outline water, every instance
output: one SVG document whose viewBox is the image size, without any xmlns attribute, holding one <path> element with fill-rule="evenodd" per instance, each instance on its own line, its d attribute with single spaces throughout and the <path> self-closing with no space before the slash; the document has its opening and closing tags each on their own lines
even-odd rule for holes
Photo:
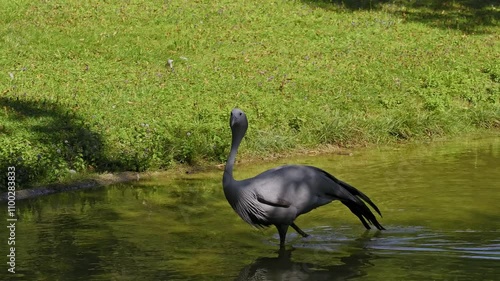
<svg viewBox="0 0 500 281">
<path fill-rule="evenodd" d="M 273 163 L 237 165 L 236 178 L 250 177 L 267 168 L 286 163 L 301 163 L 319 166 L 357 187 L 371 197 L 385 216 L 380 219 L 387 231 L 366 231 L 357 219 L 344 206 L 337 202 L 322 207 L 299 218 L 296 222 L 311 237 L 303 238 L 290 229 L 287 239 L 287 251 L 278 251 L 278 236 L 275 229 L 256 230 L 245 224 L 232 210 L 222 194 L 221 171 L 190 175 L 181 175 L 176 179 L 159 178 L 152 181 L 118 185 L 90 190 L 64 193 L 18 202 L 19 219 L 16 230 L 16 275 L 7 273 L 7 242 L 2 243 L 1 249 L 5 260 L 0 280 L 345 280 L 500 280 L 500 141 L 497 137 L 483 140 L 463 140 L 459 143 L 447 143 L 376 150 L 355 151 L 353 156 L 330 155 L 281 160 Z M 2 229 L 1 236 L 7 241 L 8 234 Z"/>
</svg>

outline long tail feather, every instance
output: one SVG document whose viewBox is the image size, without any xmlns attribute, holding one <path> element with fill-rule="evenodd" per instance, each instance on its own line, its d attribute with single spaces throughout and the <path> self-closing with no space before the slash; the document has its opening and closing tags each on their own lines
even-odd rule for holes
<svg viewBox="0 0 500 281">
<path fill-rule="evenodd" d="M 378 229 L 381 230 L 386 230 L 378 221 L 375 216 L 372 212 L 364 202 L 368 203 L 382 218 L 382 215 L 377 206 L 373 203 L 369 197 L 354 187 L 336 178 L 332 175 L 323 170 L 316 168 L 321 171 L 332 180 L 346 191 L 337 192 L 337 195 L 344 194 L 343 196 L 334 196 L 350 209 L 353 214 L 357 216 L 365 227 L 365 228 L 370 229 L 370 227 L 367 221 Z"/>
<path fill-rule="evenodd" d="M 365 227 L 366 229 L 370 229 L 371 228 L 367 222 L 366 223 L 365 218 L 370 224 L 374 225 L 377 229 L 381 230 L 385 230 L 385 228 L 378 222 L 376 218 L 367 206 L 361 201 L 358 201 L 362 204 L 352 201 L 342 201 L 342 203 L 348 207 L 351 211 L 354 214 L 358 217 Z"/>
<path fill-rule="evenodd" d="M 382 215 L 380 211 L 376 205 L 370 200 L 370 198 L 360 191 L 354 187 L 342 181 L 337 179 L 337 181 L 341 186 L 345 188 L 352 194 L 356 196 L 358 196 L 366 202 L 382 217 Z"/>
</svg>

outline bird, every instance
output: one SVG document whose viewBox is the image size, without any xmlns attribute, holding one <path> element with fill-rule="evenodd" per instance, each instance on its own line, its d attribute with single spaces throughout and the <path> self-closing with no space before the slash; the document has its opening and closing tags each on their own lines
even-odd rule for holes
<svg viewBox="0 0 500 281">
<path fill-rule="evenodd" d="M 338 179 L 324 170 L 313 166 L 299 165 L 285 165 L 262 172 L 254 177 L 242 180 L 235 180 L 233 176 L 233 170 L 239 146 L 248 128 L 248 120 L 246 115 L 240 108 L 234 108 L 230 115 L 230 126 L 232 134 L 230 151 L 224 169 L 222 180 L 224 194 L 227 200 L 236 213 L 247 223 L 258 228 L 263 228 L 274 225 L 278 232 L 280 240 L 280 249 L 285 247 L 286 234 L 290 226 L 303 237 L 309 236 L 293 222 L 300 215 L 307 213 L 316 208 L 337 200 L 343 203 L 353 214 L 357 216 L 366 229 L 371 229 L 370 224 L 381 230 L 385 229 L 379 222 L 365 202 L 367 203 L 382 217 L 381 212 L 368 196 L 349 184 Z"/>
</svg>

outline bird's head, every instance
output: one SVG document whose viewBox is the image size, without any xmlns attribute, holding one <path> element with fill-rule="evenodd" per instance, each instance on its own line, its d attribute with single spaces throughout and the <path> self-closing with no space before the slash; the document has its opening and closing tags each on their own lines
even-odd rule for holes
<svg viewBox="0 0 500 281">
<path fill-rule="evenodd" d="M 234 108 L 231 112 L 230 121 L 230 126 L 234 134 L 236 132 L 241 132 L 244 134 L 246 131 L 248 127 L 248 121 L 246 116 L 244 112 L 238 108 Z"/>
</svg>

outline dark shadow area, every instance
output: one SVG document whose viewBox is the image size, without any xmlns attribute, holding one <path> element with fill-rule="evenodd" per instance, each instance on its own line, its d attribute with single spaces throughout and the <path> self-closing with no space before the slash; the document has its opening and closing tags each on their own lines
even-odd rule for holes
<svg viewBox="0 0 500 281">
<path fill-rule="evenodd" d="M 457 0 L 451 1 L 429 0 L 418 1 L 414 0 L 407 1 L 403 0 L 321 0 L 317 1 L 311 0 L 303 0 L 308 4 L 315 7 L 334 10 L 382 10 L 382 9 L 401 17 L 404 21 L 413 21 L 423 23 L 434 27 L 448 29 L 454 29 L 469 33 L 488 33 L 487 27 L 493 27 L 497 25 L 500 19 L 500 5 L 498 0 Z"/>
<path fill-rule="evenodd" d="M 120 161 L 109 159 L 105 156 L 103 142 L 100 136 L 91 130 L 87 124 L 70 109 L 66 109 L 54 103 L 45 101 L 37 102 L 1 97 L 0 103 L 4 120 L 8 120 L 7 124 L 2 124 L 0 131 L 0 138 L 6 138 L 1 142 L 4 146 L 0 151 L 0 171 L 7 171 L 7 167 L 14 166 L 16 170 L 16 184 L 19 189 L 42 182 L 54 181 L 69 170 L 115 171 L 124 166 Z M 2 191 L 6 191 L 7 179 L 4 175 L 1 179 Z"/>
<path fill-rule="evenodd" d="M 274 258 L 266 257 L 262 257 L 257 259 L 251 264 L 242 269 L 235 280 L 239 281 L 248 280 L 312 280 L 316 281 L 323 280 L 348 280 L 367 275 L 367 269 L 374 265 L 370 262 L 378 257 L 371 253 L 367 245 L 372 237 L 364 236 L 349 243 L 348 256 L 340 258 L 340 264 L 326 266 L 305 262 L 297 262 L 292 260 L 292 252 L 295 250 L 279 250 L 278 256 Z M 331 255 L 327 253 L 320 253 L 317 249 L 315 254 L 328 256 L 331 260 Z"/>
</svg>

